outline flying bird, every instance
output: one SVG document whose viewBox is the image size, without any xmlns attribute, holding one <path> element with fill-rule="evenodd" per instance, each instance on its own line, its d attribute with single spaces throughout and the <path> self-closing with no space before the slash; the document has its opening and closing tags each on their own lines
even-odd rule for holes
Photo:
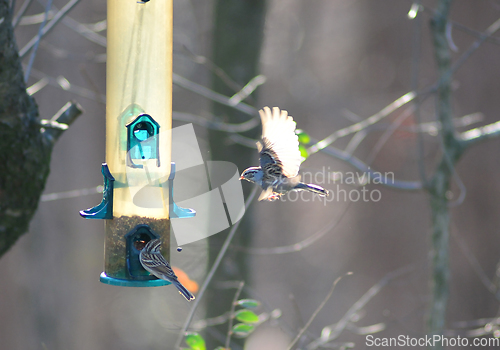
<svg viewBox="0 0 500 350">
<path fill-rule="evenodd" d="M 260 185 L 263 190 L 258 200 L 264 200 L 273 201 L 290 191 L 295 190 L 303 190 L 315 193 L 321 196 L 328 196 L 329 191 L 315 184 L 308 184 L 301 182 L 298 173 L 302 159 L 299 149 L 299 144 L 298 137 L 295 133 L 296 124 L 292 117 L 288 115 L 287 111 L 275 107 L 271 110 L 269 107 L 265 107 L 259 111 L 262 123 L 262 139 L 256 143 L 260 157 L 260 166 L 247 168 L 241 175 L 240 180 L 245 180 Z"/>
<path fill-rule="evenodd" d="M 167 260 L 163 256 L 160 251 L 161 249 L 161 240 L 157 239 L 150 240 L 141 251 L 139 256 L 141 264 L 144 268 L 146 270 L 158 278 L 171 282 L 188 301 L 195 299 L 195 297 L 179 282 L 177 277 Z"/>
</svg>

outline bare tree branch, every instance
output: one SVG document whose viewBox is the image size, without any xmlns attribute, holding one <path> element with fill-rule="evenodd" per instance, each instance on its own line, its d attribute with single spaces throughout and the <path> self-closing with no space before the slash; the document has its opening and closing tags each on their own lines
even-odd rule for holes
<svg viewBox="0 0 500 350">
<path fill-rule="evenodd" d="M 390 127 L 385 130 L 384 132 L 376 142 L 367 158 L 366 163 L 368 164 L 372 164 L 378 154 L 389 139 L 394 133 L 402 124 L 405 120 L 415 112 L 416 108 L 415 106 L 411 106 L 404 110 L 401 114 L 397 116 L 393 123 L 391 123 Z"/>
<path fill-rule="evenodd" d="M 101 193 L 103 192 L 103 185 L 93 187 L 75 190 L 43 194 L 40 199 L 41 202 L 45 202 L 50 201 L 66 199 L 71 198 L 75 198 L 84 196 L 89 195 Z"/>
<path fill-rule="evenodd" d="M 252 116 L 256 116 L 257 111 L 255 108 L 241 102 L 234 105 L 230 102 L 230 98 L 218 93 L 203 86 L 193 82 L 174 73 L 173 76 L 173 83 L 183 88 L 196 93 L 218 103 L 235 108 L 235 109 Z"/>
<path fill-rule="evenodd" d="M 30 5 L 33 1 L 34 0 L 25 0 L 18 13 L 13 20 L 12 23 L 13 28 L 15 28 L 18 24 L 19 23 L 21 18 L 24 14 Z"/>
<path fill-rule="evenodd" d="M 466 147 L 477 143 L 483 141 L 490 139 L 497 138 L 500 134 L 500 121 L 494 123 L 483 126 L 466 131 L 459 135 L 460 140 L 465 143 Z"/>
<path fill-rule="evenodd" d="M 216 120 L 211 120 L 195 115 L 189 113 L 174 111 L 173 114 L 173 119 L 176 120 L 188 122 L 202 126 L 206 128 L 211 129 L 228 132 L 229 133 L 238 133 L 247 131 L 252 129 L 261 124 L 259 118 L 252 118 L 245 122 L 237 124 L 233 124 L 221 122 Z"/>
<path fill-rule="evenodd" d="M 30 57 L 29 62 L 25 71 L 24 79 L 27 82 L 30 75 L 30 72 L 36 56 L 38 49 L 40 41 L 42 37 L 44 27 L 47 20 L 49 11 L 52 4 L 52 0 L 48 0 L 44 14 L 43 20 L 39 27 L 38 33 L 37 35 L 37 39 L 35 43 Z"/>
<path fill-rule="evenodd" d="M 348 325 L 353 316 L 357 313 L 391 281 L 414 270 L 414 265 L 409 265 L 387 274 L 378 282 L 373 286 L 355 303 L 351 307 L 337 323 L 327 326 L 330 330 L 327 335 L 328 336 L 321 337 L 308 344 L 306 348 L 308 350 L 314 350 L 336 339 Z"/>
<path fill-rule="evenodd" d="M 249 254 L 262 255 L 274 255 L 291 253 L 300 251 L 310 246 L 329 233 L 340 223 L 344 216 L 347 212 L 350 206 L 350 202 L 343 210 L 339 217 L 335 217 L 331 220 L 322 228 L 318 230 L 303 240 L 299 242 L 290 245 L 275 247 L 255 248 L 251 248 L 239 246 L 232 246 L 232 248 Z"/>
<path fill-rule="evenodd" d="M 308 148 L 308 154 L 310 155 L 315 153 L 325 148 L 339 138 L 352 134 L 361 130 L 367 127 L 376 123 L 382 119 L 386 117 L 399 108 L 415 99 L 417 95 L 414 91 L 407 93 L 391 103 L 380 111 L 366 119 L 358 123 L 352 125 L 346 128 L 338 130 L 333 133 L 329 136 L 322 140 L 316 143 Z"/>
<path fill-rule="evenodd" d="M 304 333 L 309 327 L 318 314 L 323 308 L 331 297 L 335 288 L 337 284 L 345 275 L 335 279 L 332 286 L 330 290 L 322 302 L 311 316 L 310 318 L 304 326 L 298 333 L 292 342 L 288 345 L 287 350 L 291 350 L 296 343 L 297 343 Z M 350 275 L 353 273 L 349 271 L 346 275 Z"/>
<path fill-rule="evenodd" d="M 419 9 L 422 7 L 421 0 L 417 0 L 412 5 L 409 15 L 412 10 L 414 11 L 414 16 L 408 16 L 416 21 L 414 21 L 412 36 L 412 51 L 411 74 L 411 79 L 410 86 L 413 91 L 417 91 L 419 87 L 419 82 L 421 54 L 421 42 L 423 22 L 423 16 L 418 14 Z M 424 160 L 425 151 L 423 135 L 418 132 L 416 140 L 416 146 L 418 161 L 417 160 L 420 180 L 425 187 L 428 181 L 426 173 L 425 161 Z M 422 102 L 423 102 L 421 98 L 417 98 L 414 104 L 415 108 L 414 114 L 415 124 L 422 125 L 421 109 L 420 108 Z"/>
<path fill-rule="evenodd" d="M 432 276 L 431 281 L 432 297 L 427 320 L 429 334 L 443 334 L 445 323 L 449 290 L 449 230 L 450 218 L 447 194 L 454 171 L 454 165 L 462 153 L 463 149 L 455 136 L 455 129 L 452 121 L 451 102 L 451 60 L 446 33 L 446 28 L 452 0 L 439 0 L 437 9 L 431 21 L 431 27 L 434 45 L 434 53 L 437 64 L 439 76 L 437 102 L 437 115 L 441 125 L 441 131 L 440 135 L 442 140 L 443 156 L 441 161 L 429 184 L 428 190 L 430 194 L 433 227 L 431 252 L 432 266 Z M 441 344 L 435 344 L 433 348 L 440 349 Z"/>
<path fill-rule="evenodd" d="M 498 300 L 499 296 L 497 294 L 498 291 L 496 285 L 488 277 L 478 261 L 463 239 L 457 234 L 452 234 L 452 238 L 455 238 L 457 241 L 460 249 L 466 258 L 479 279 L 480 279 L 482 283 L 490 293 L 492 293 Z"/>
<path fill-rule="evenodd" d="M 482 34 L 480 38 L 473 43 L 468 50 L 463 53 L 459 58 L 450 68 L 450 74 L 452 74 L 458 70 L 482 44 L 496 32 L 500 29 L 500 19 L 496 21 L 488 27 L 484 34 Z"/>
<path fill-rule="evenodd" d="M 69 126 L 75 121 L 77 117 L 83 113 L 83 108 L 77 102 L 71 101 L 66 104 L 51 118 L 50 122 L 55 122 L 64 125 Z M 45 128 L 43 134 L 53 145 L 62 134 L 65 129 L 49 128 Z"/>
<path fill-rule="evenodd" d="M 42 38 L 52 30 L 66 14 L 76 6 L 80 0 L 70 0 L 54 17 L 43 29 L 41 37 Z M 35 45 L 38 39 L 38 34 L 28 42 L 19 52 L 19 57 L 22 59 Z"/>
</svg>

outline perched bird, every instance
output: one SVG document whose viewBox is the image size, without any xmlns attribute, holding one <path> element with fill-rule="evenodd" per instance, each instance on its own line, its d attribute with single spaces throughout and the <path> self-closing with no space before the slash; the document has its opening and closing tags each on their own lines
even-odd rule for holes
<svg viewBox="0 0 500 350">
<path fill-rule="evenodd" d="M 170 265 L 160 252 L 161 246 L 161 241 L 158 239 L 153 239 L 147 243 L 145 247 L 140 252 L 140 261 L 145 270 L 146 270 L 158 278 L 171 282 L 188 301 L 195 299 L 195 298 L 178 280 Z"/>
<path fill-rule="evenodd" d="M 258 200 L 264 200 L 273 201 L 290 191 L 295 190 L 303 190 L 312 192 L 322 196 L 328 196 L 329 191 L 317 185 L 304 183 L 300 181 L 300 176 L 298 173 L 302 159 L 299 149 L 298 137 L 295 133 L 296 124 L 291 116 L 285 111 L 275 107 L 271 110 L 269 107 L 265 107 L 259 111 L 262 123 L 262 138 L 257 144 L 260 157 L 260 166 L 247 168 L 241 175 L 240 180 L 246 180 L 259 185 L 264 189 Z"/>
</svg>

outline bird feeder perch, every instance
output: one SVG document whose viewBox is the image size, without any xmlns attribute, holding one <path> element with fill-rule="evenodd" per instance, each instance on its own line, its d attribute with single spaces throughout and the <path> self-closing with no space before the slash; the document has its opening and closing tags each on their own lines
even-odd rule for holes
<svg viewBox="0 0 500 350">
<path fill-rule="evenodd" d="M 177 207 L 173 201 L 172 194 L 175 165 L 171 160 L 172 82 L 173 0 L 156 0 L 141 2 L 134 0 L 108 0 L 106 115 L 106 160 L 101 169 L 104 179 L 104 189 L 102 202 L 98 206 L 79 212 L 86 219 L 105 219 L 105 269 L 100 279 L 103 283 L 121 286 L 159 286 L 171 283 L 158 279 L 143 268 L 139 260 L 140 251 L 151 239 L 162 239 L 162 255 L 170 261 L 170 218 L 194 217 L 195 211 Z"/>
</svg>

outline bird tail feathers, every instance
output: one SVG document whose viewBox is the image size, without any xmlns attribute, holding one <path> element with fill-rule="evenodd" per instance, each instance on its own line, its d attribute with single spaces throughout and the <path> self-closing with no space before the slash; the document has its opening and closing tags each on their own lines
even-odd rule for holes
<svg viewBox="0 0 500 350">
<path fill-rule="evenodd" d="M 300 182 L 302 183 L 297 184 L 294 189 L 299 190 L 304 190 L 315 193 L 321 196 L 327 196 L 329 195 L 329 191 L 325 189 L 320 186 L 313 184 L 308 184 L 304 183 Z"/>
<path fill-rule="evenodd" d="M 173 281 L 174 285 L 176 286 L 182 296 L 183 295 L 186 299 L 188 301 L 190 301 L 195 299 L 195 296 L 180 283 L 181 282 Z"/>
</svg>

